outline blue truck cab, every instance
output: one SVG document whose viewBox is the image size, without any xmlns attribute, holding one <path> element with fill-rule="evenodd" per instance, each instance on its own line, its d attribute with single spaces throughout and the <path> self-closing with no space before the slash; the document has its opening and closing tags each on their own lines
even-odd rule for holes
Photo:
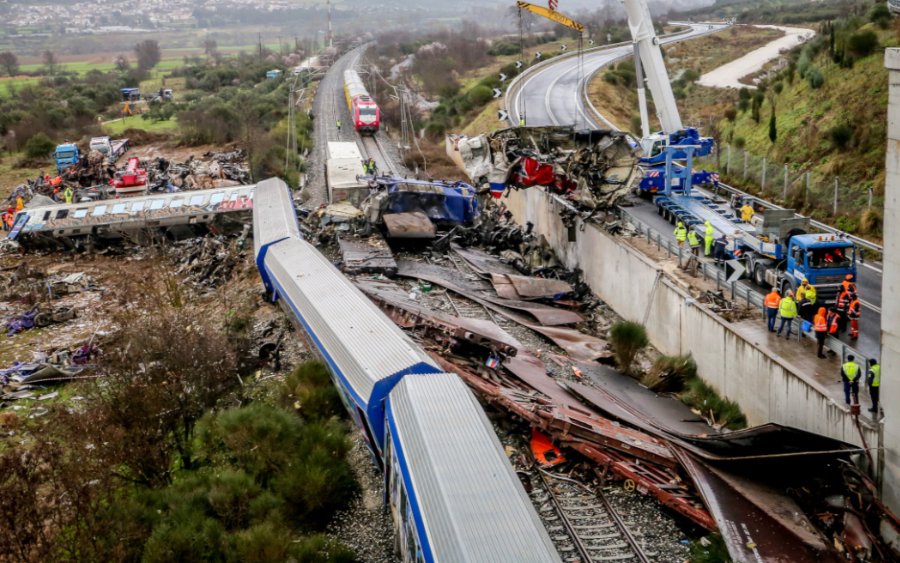
<svg viewBox="0 0 900 563">
<path fill-rule="evenodd" d="M 832 302 L 836 300 L 842 283 L 848 274 L 852 274 L 855 280 L 857 272 L 856 259 L 856 249 L 852 241 L 830 234 L 802 234 L 791 237 L 787 244 L 786 255 L 786 266 L 784 272 L 785 286 L 790 285 L 790 289 L 796 290 L 804 278 L 817 289 L 817 294 L 823 302 Z"/>
<path fill-rule="evenodd" d="M 58 172 L 61 173 L 71 166 L 77 165 L 80 161 L 80 153 L 78 147 L 73 143 L 64 143 L 57 146 L 53 154 L 56 164 Z"/>
</svg>

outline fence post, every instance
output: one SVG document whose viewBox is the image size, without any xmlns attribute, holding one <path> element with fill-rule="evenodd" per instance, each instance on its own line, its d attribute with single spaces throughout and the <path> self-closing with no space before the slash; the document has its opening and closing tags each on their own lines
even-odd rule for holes
<svg viewBox="0 0 900 563">
<path fill-rule="evenodd" d="M 839 179 L 835 176 L 834 185 L 833 208 L 833 216 L 836 216 L 838 213 L 838 199 L 839 183 Z"/>
<path fill-rule="evenodd" d="M 761 192 L 765 194 L 766 181 L 767 163 L 767 159 L 764 157 L 762 161 L 761 185 Z"/>
<path fill-rule="evenodd" d="M 743 180 L 746 180 L 748 171 L 748 159 L 749 155 L 745 150 L 744 153 L 744 157 L 743 176 Z"/>
<path fill-rule="evenodd" d="M 784 166 L 784 178 L 783 195 L 783 199 L 786 203 L 787 199 L 787 194 L 788 190 L 789 178 L 788 166 L 786 163 Z"/>
<path fill-rule="evenodd" d="M 870 208 L 872 207 L 873 195 L 873 188 L 869 186 L 868 191 L 868 203 L 867 207 Z"/>
<path fill-rule="evenodd" d="M 731 146 L 730 144 L 726 146 L 727 155 L 726 153 L 726 175 L 730 175 L 730 170 L 731 150 Z"/>
</svg>

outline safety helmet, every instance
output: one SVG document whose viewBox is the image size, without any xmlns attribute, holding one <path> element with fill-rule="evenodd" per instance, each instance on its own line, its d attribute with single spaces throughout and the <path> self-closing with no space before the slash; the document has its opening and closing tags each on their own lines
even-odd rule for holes
<svg viewBox="0 0 900 563">
<path fill-rule="evenodd" d="M 682 227 L 684 226 L 683 222 L 679 221 L 677 225 L 678 227 Z"/>
<path fill-rule="evenodd" d="M 853 275 L 851 274 L 847 274 L 845 278 L 845 279 L 849 281 L 849 280 L 853 280 Z"/>
</svg>

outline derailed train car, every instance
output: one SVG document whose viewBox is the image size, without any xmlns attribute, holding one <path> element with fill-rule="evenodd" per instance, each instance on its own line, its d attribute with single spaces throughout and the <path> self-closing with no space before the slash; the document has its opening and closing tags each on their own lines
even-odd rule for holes
<svg viewBox="0 0 900 563">
<path fill-rule="evenodd" d="M 346 408 L 365 439 L 376 464 L 385 470 L 387 497 L 396 527 L 396 548 L 403 561 L 537 562 L 560 561 L 555 549 L 525 493 L 485 415 L 469 389 L 453 374 L 445 373 L 386 316 L 309 243 L 301 239 L 290 194 L 284 183 L 274 178 L 258 184 L 254 212 L 254 241 L 256 262 L 267 290 L 305 332 L 328 366 Z"/>
<path fill-rule="evenodd" d="M 175 238 L 190 236 L 211 230 L 225 233 L 240 229 L 251 220 L 255 187 L 250 185 L 160 194 L 138 197 L 66 204 L 43 205 L 25 208 L 16 215 L 9 237 L 27 249 L 59 246 L 79 248 L 110 240 L 159 235 Z"/>
</svg>

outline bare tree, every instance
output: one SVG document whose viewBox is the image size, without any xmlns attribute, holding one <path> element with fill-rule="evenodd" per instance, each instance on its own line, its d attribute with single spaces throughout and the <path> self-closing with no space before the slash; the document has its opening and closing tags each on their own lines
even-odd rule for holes
<svg viewBox="0 0 900 563">
<path fill-rule="evenodd" d="M 18 74 L 19 68 L 19 62 L 17 56 L 13 53 L 9 51 L 0 52 L 0 65 L 10 77 Z"/>
<path fill-rule="evenodd" d="M 149 70 L 158 64 L 161 59 L 161 51 L 157 40 L 148 39 L 135 45 L 134 50 L 136 54 L 137 58 L 138 67 L 143 70 Z"/>
<path fill-rule="evenodd" d="M 56 56 L 54 52 L 50 50 L 45 50 L 42 55 L 42 58 L 47 74 L 51 75 L 55 75 L 58 71 L 58 61 Z"/>
</svg>

